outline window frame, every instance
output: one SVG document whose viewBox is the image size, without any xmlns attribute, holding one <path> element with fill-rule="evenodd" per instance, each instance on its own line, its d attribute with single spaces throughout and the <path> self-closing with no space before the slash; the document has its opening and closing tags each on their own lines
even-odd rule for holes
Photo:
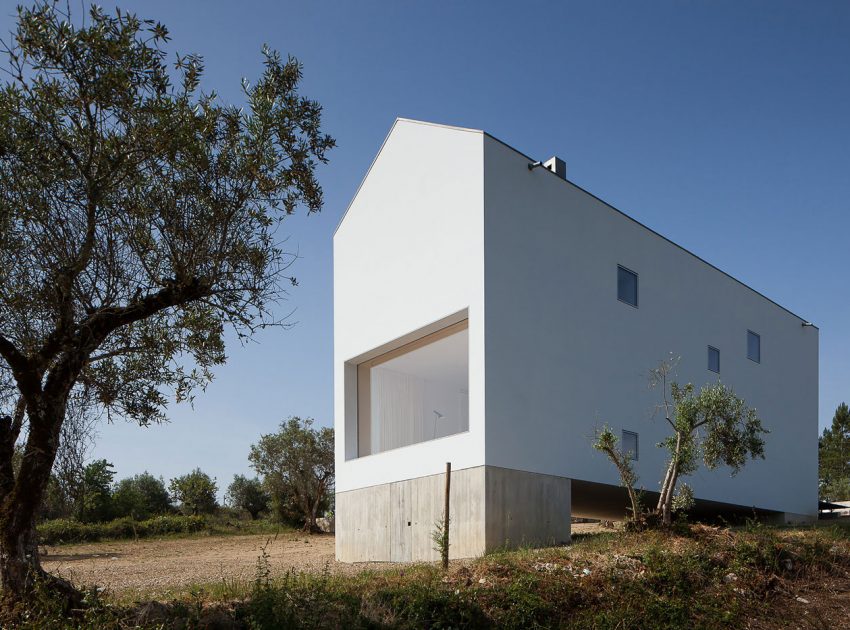
<svg viewBox="0 0 850 630">
<path fill-rule="evenodd" d="M 639 308 L 639 274 L 631 269 L 628 268 L 621 264 L 617 264 L 617 300 L 634 308 Z M 619 277 L 620 271 L 623 271 L 634 276 L 635 282 L 635 302 L 633 303 L 620 297 L 620 286 Z"/>
<path fill-rule="evenodd" d="M 356 436 L 357 454 L 353 459 L 377 455 L 401 448 L 406 448 L 437 439 L 443 439 L 469 432 L 470 428 L 460 432 L 407 445 L 389 448 L 375 452 L 371 451 L 371 369 L 398 357 L 408 354 L 445 338 L 469 329 L 469 317 L 461 320 L 419 337 L 388 350 L 383 351 L 369 359 L 361 361 L 355 364 L 356 376 L 355 399 L 356 417 Z M 469 360 L 469 351 L 467 347 L 467 363 Z M 363 421 L 368 418 L 368 422 Z"/>
<path fill-rule="evenodd" d="M 720 350 L 714 346 L 708 345 L 707 347 L 708 357 L 707 355 L 708 363 L 708 370 L 720 375 Z M 712 357 L 712 351 L 716 352 L 717 356 L 717 368 L 716 370 L 712 368 L 711 355 Z"/>
<path fill-rule="evenodd" d="M 634 436 L 635 449 L 630 458 L 631 461 L 639 461 L 639 435 L 637 432 L 623 429 L 621 431 L 621 452 L 625 455 L 631 452 L 625 450 L 624 438 L 627 434 L 633 436 Z"/>
<path fill-rule="evenodd" d="M 762 363 L 761 362 L 761 335 L 749 329 L 747 331 L 747 346 L 746 351 L 748 360 L 758 364 Z M 753 358 L 750 354 L 750 339 L 752 335 L 757 341 L 757 358 Z"/>
</svg>

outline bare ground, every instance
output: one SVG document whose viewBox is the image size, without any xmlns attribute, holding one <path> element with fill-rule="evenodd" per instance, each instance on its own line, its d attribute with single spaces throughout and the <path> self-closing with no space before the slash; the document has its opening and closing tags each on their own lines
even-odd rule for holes
<svg viewBox="0 0 850 630">
<path fill-rule="evenodd" d="M 79 586 L 96 585 L 123 597 L 141 596 L 156 597 L 167 596 L 195 585 L 219 583 L 249 582 L 256 577 L 259 558 L 265 545 L 271 577 L 281 576 L 288 571 L 321 573 L 326 570 L 333 574 L 356 574 L 367 568 L 383 568 L 394 566 L 390 563 L 341 563 L 334 559 L 334 535 L 309 535 L 288 531 L 275 536 L 262 535 L 206 536 L 194 538 L 152 539 L 107 542 L 47 547 L 41 561 L 46 570 L 69 579 Z M 599 524 L 573 524 L 573 534 L 601 531 Z"/>
<path fill-rule="evenodd" d="M 47 555 L 42 557 L 42 564 L 46 570 L 70 579 L 77 585 L 98 585 L 120 595 L 164 594 L 198 584 L 253 580 L 257 574 L 258 559 L 265 548 L 272 576 L 282 575 L 289 570 L 320 573 L 326 569 L 333 574 L 356 573 L 370 566 L 387 567 L 387 563 L 365 564 L 349 564 L 336 562 L 334 558 L 334 537 L 330 535 L 305 535 L 300 533 L 286 532 L 276 536 L 254 535 L 106 542 L 46 548 Z"/>
</svg>

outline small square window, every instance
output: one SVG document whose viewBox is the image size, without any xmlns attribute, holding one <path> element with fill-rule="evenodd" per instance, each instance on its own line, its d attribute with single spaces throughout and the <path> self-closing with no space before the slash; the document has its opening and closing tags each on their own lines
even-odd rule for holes
<svg viewBox="0 0 850 630">
<path fill-rule="evenodd" d="M 760 335 L 751 331 L 747 331 L 747 357 L 751 360 L 757 363 L 760 363 Z"/>
<path fill-rule="evenodd" d="M 720 373 L 720 352 L 718 349 L 708 345 L 708 369 L 716 373 Z"/>
<path fill-rule="evenodd" d="M 618 265 L 617 284 L 617 294 L 619 300 L 638 308 L 638 275 L 630 270 Z"/>
<path fill-rule="evenodd" d="M 634 461 L 638 461 L 638 434 L 634 432 L 623 430 L 621 444 L 623 454 L 627 456 Z"/>
</svg>

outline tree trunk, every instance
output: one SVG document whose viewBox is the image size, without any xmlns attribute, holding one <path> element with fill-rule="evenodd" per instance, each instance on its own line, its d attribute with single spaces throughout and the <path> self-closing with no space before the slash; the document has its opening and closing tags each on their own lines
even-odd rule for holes
<svg viewBox="0 0 850 630">
<path fill-rule="evenodd" d="M 6 601 L 20 601 L 31 597 L 36 589 L 42 588 L 61 601 L 68 610 L 79 607 L 82 601 L 82 594 L 68 582 L 45 572 L 40 565 L 35 520 L 52 468 L 58 447 L 59 434 L 65 411 L 65 397 L 51 399 L 43 395 L 36 405 L 28 405 L 29 429 L 27 442 L 17 476 L 12 473 L 11 460 L 14 444 L 10 441 L 5 418 L 0 429 L 0 512 L 0 584 Z"/>
<path fill-rule="evenodd" d="M 672 500 L 678 476 L 678 468 L 681 446 L 681 434 L 677 432 L 676 446 L 671 458 L 660 493 L 658 504 L 656 510 L 660 513 L 663 524 L 668 526 L 672 524 Z"/>
</svg>

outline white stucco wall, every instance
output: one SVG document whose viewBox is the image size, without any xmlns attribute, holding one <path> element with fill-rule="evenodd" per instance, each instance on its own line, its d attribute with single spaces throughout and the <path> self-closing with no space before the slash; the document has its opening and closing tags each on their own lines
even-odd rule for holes
<svg viewBox="0 0 850 630">
<path fill-rule="evenodd" d="M 441 473 L 449 460 L 455 471 L 484 464 L 484 352 L 483 133 L 399 119 L 391 131 L 334 236 L 334 361 L 337 492 L 341 492 L 373 485 Z M 406 335 L 462 312 L 469 313 L 469 432 L 353 459 L 356 415 L 353 360 L 370 358 L 367 353 Z"/>
<path fill-rule="evenodd" d="M 801 514 L 817 513 L 817 328 L 801 327 L 801 320 L 748 288 L 564 180 L 540 168 L 528 171 L 528 158 L 485 135 L 485 243 L 486 373 L 486 464 L 515 469 L 614 484 L 619 482 L 611 464 L 590 446 L 595 426 L 607 422 L 619 433 L 622 428 L 640 433 L 640 459 L 635 467 L 646 490 L 657 490 L 664 464 L 664 452 L 655 445 L 667 433 L 663 417 L 651 417 L 660 392 L 647 389 L 646 371 L 671 352 L 682 357 L 677 380 L 701 385 L 718 377 L 707 369 L 707 345 L 721 349 L 721 379 L 758 411 L 770 433 L 766 438 L 766 460 L 751 462 L 733 479 L 727 469 L 701 470 L 687 480 L 700 498 Z M 616 272 L 618 263 L 639 273 L 639 309 L 617 301 Z M 761 334 L 761 364 L 746 359 L 747 329 Z"/>
</svg>

